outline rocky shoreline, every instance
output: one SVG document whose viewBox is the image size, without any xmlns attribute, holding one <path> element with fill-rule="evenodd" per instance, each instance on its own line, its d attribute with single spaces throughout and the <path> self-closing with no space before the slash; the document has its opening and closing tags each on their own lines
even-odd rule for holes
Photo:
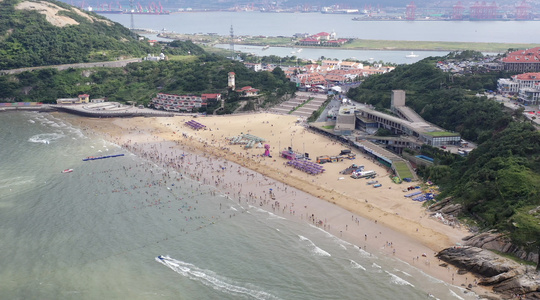
<svg viewBox="0 0 540 300">
<path fill-rule="evenodd" d="M 500 256 L 488 250 L 470 246 L 462 246 L 448 248 L 438 252 L 437 257 L 441 260 L 458 267 L 462 270 L 480 275 L 483 277 L 477 284 L 492 287 L 494 292 L 501 294 L 504 299 L 516 297 L 520 299 L 540 299 L 540 272 L 533 266 L 528 266 L 520 264 L 514 261 Z M 472 288 L 474 283 L 470 283 L 466 288 Z"/>
<path fill-rule="evenodd" d="M 536 266 L 522 264 L 497 254 L 494 252 L 506 253 L 524 260 L 534 262 L 539 260 L 539 254 L 527 251 L 522 247 L 514 245 L 504 234 L 493 231 L 489 231 L 476 234 L 463 238 L 463 245 L 447 248 L 436 254 L 439 259 L 458 268 L 463 273 L 469 272 L 479 275 L 482 279 L 477 282 L 472 282 L 464 287 L 470 289 L 476 284 L 490 287 L 504 299 L 540 299 L 540 263 Z M 462 205 L 451 202 L 452 198 L 446 198 L 429 207 L 428 212 L 452 226 L 459 226 L 459 222 L 456 217 L 462 210 Z"/>
</svg>

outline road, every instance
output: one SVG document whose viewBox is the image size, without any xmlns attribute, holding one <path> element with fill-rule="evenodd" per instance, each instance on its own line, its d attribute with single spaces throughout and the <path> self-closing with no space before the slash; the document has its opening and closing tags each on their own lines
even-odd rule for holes
<svg viewBox="0 0 540 300">
<path fill-rule="evenodd" d="M 65 70 L 71 68 L 82 68 L 105 67 L 123 67 L 130 63 L 136 62 L 140 62 L 143 60 L 139 58 L 133 58 L 131 59 L 120 60 L 112 61 L 98 62 L 84 63 L 68 64 L 47 66 L 31 67 L 15 69 L 7 70 L 0 70 L 0 75 L 14 74 L 18 74 L 26 71 L 30 71 L 49 68 L 54 68 L 58 70 Z"/>
</svg>

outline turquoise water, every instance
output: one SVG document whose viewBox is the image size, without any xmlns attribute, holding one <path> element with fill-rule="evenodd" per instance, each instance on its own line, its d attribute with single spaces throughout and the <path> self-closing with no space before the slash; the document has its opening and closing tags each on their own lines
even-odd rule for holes
<svg viewBox="0 0 540 300">
<path fill-rule="evenodd" d="M 376 252 L 366 252 L 304 221 L 288 218 L 227 196 L 224 190 L 192 180 L 182 172 L 166 168 L 85 132 L 50 114 L 12 112 L 0 114 L 3 126 L 0 135 L 0 262 L 0 294 L 2 299 L 426 299 L 429 292 L 439 299 L 471 299 L 475 297 L 429 276 L 403 262 Z M 81 158 L 113 154 L 126 154 L 120 157 L 84 162 Z M 75 171 L 65 174 L 60 171 L 69 168 Z"/>
</svg>

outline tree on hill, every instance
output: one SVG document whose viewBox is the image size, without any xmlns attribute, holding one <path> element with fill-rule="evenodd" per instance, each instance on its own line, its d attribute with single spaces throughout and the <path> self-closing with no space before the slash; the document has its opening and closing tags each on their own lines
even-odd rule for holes
<svg viewBox="0 0 540 300">
<path fill-rule="evenodd" d="M 15 68 L 72 63 L 113 60 L 124 57 L 141 57 L 149 53 L 159 54 L 162 50 L 160 45 L 151 46 L 146 42 L 140 41 L 126 28 L 94 13 L 85 12 L 62 2 L 41 0 L 37 2 L 31 2 L 16 0 L 2 0 L 0 4 L 0 63 L 0 69 L 11 69 Z M 46 16 L 47 11 L 51 12 Z"/>
</svg>

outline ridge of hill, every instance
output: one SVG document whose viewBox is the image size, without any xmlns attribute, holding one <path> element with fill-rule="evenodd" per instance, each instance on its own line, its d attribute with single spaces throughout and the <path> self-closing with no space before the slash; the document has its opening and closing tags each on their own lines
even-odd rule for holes
<svg viewBox="0 0 540 300">
<path fill-rule="evenodd" d="M 46 0 L 0 0 L 0 69 L 5 69 L 86 62 L 115 60 L 120 58 L 141 57 L 149 53 L 159 54 L 161 47 L 157 46 L 152 47 L 148 43 L 141 41 L 128 29 L 97 14 L 83 11 L 77 8 L 62 2 Z"/>
</svg>

